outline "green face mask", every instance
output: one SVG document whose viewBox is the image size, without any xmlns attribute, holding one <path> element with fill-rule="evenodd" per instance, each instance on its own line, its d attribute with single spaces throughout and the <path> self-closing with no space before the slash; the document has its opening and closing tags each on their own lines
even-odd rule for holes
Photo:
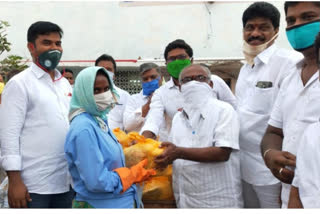
<svg viewBox="0 0 320 214">
<path fill-rule="evenodd" d="M 183 60 L 176 60 L 171 62 L 167 64 L 167 70 L 170 75 L 175 78 L 178 79 L 181 72 L 184 68 L 191 64 L 191 63 L 190 59 L 185 59 Z"/>
</svg>

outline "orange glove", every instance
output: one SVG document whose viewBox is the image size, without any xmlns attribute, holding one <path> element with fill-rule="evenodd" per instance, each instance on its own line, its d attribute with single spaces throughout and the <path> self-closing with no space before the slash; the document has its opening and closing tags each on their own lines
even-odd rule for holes
<svg viewBox="0 0 320 214">
<path fill-rule="evenodd" d="M 141 182 L 148 179 L 151 176 L 156 174 L 156 171 L 153 169 L 145 169 L 144 167 L 147 165 L 148 161 L 149 160 L 145 159 L 144 160 L 135 165 L 130 168 L 122 167 L 123 168 L 118 168 L 114 170 L 119 176 L 120 177 L 123 188 L 122 192 L 125 192 L 132 184 Z"/>
</svg>

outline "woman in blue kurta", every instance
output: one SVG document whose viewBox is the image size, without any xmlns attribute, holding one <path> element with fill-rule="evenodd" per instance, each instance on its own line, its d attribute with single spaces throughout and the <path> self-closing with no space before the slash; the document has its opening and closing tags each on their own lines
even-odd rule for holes
<svg viewBox="0 0 320 214">
<path fill-rule="evenodd" d="M 140 207 L 140 201 L 137 195 L 137 189 L 135 184 L 149 178 L 151 175 L 156 174 L 154 170 L 145 170 L 146 160 L 141 162 L 135 166 L 130 168 L 125 168 L 125 162 L 122 148 L 108 126 L 106 115 L 112 108 L 115 104 L 118 96 L 113 86 L 113 83 L 105 69 L 100 67 L 90 67 L 81 71 L 78 75 L 75 82 L 73 94 L 70 106 L 69 119 L 71 123 L 65 144 L 65 151 L 66 157 L 76 193 L 75 202 L 75 207 L 112 208 L 127 208 Z"/>
</svg>

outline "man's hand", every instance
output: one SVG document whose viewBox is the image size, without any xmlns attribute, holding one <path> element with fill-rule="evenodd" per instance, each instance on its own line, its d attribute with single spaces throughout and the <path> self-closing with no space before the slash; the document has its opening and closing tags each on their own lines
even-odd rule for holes
<svg viewBox="0 0 320 214">
<path fill-rule="evenodd" d="M 163 148 L 165 148 L 164 152 L 160 155 L 156 157 L 155 157 L 154 161 L 159 169 L 163 169 L 167 167 L 168 165 L 173 163 L 173 161 L 177 159 L 179 156 L 179 147 L 177 147 L 173 144 L 169 142 L 163 142 L 160 147 Z"/>
<path fill-rule="evenodd" d="M 10 208 L 27 208 L 27 202 L 31 202 L 32 201 L 29 194 L 27 189 L 20 176 L 20 172 L 8 172 L 9 183 L 8 194 L 8 200 Z"/>
<path fill-rule="evenodd" d="M 151 97 L 152 99 L 153 94 L 151 94 L 148 98 L 148 100 L 146 104 L 142 106 L 142 116 L 144 119 L 147 115 L 150 109 Z"/>
<path fill-rule="evenodd" d="M 291 184 L 294 176 L 294 171 L 288 169 L 284 167 L 288 166 L 295 167 L 296 165 L 296 156 L 288 152 L 276 150 L 274 150 L 273 149 L 268 152 L 264 158 L 265 162 L 267 166 L 271 171 L 273 175 L 281 181 L 288 184 Z"/>
</svg>

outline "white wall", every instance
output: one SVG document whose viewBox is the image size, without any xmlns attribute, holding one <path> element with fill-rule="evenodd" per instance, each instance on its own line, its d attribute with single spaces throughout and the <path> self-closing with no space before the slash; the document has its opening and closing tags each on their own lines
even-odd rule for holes
<svg viewBox="0 0 320 214">
<path fill-rule="evenodd" d="M 2 2 L 0 4 L 0 19 L 7 21 L 12 25 L 8 28 L 8 39 L 12 44 L 12 51 L 8 54 L 15 54 L 20 55 L 27 59 L 31 59 L 26 47 L 27 39 L 27 30 L 32 23 L 41 20 L 46 20 L 56 23 L 61 26 L 64 31 L 63 44 L 64 52 L 62 60 L 93 60 L 103 53 L 109 53 L 117 59 L 137 59 L 163 58 L 163 52 L 166 45 L 177 38 L 181 38 L 191 45 L 194 50 L 195 58 L 212 57 L 224 58 L 233 57 L 242 57 L 242 23 L 241 19 L 243 11 L 252 3 L 251 1 L 241 2 L 217 2 L 207 5 L 212 14 L 210 18 L 205 3 L 182 4 L 170 5 L 145 6 L 125 7 L 131 3 L 111 1 L 113 2 L 50 2 L 46 1 L 32 2 Z M 280 47 L 291 48 L 287 41 L 284 29 L 286 27 L 282 1 L 272 2 L 278 8 L 281 13 L 280 35 L 276 42 Z M 212 31 L 209 29 L 211 20 Z M 4 53 L 0 58 L 4 58 Z"/>
</svg>

